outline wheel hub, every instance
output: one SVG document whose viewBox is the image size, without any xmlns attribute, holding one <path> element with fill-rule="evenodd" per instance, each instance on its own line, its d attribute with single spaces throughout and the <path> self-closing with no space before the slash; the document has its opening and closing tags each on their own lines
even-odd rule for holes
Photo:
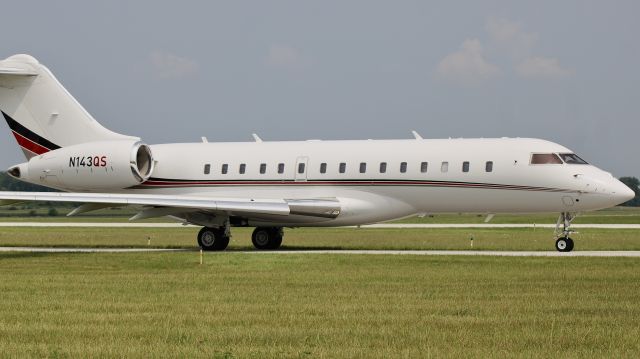
<svg viewBox="0 0 640 359">
<path fill-rule="evenodd" d="M 209 231 L 208 231 L 202 234 L 201 241 L 204 246 L 211 246 L 213 245 L 215 241 L 215 237 L 213 233 Z"/>
<path fill-rule="evenodd" d="M 262 245 L 267 245 L 269 242 L 269 235 L 265 231 L 261 231 L 257 233 L 256 232 L 255 240 L 257 244 Z"/>
</svg>

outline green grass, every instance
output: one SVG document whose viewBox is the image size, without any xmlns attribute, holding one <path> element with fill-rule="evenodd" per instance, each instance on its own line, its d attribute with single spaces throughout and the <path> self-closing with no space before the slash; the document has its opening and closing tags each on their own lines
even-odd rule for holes
<svg viewBox="0 0 640 359">
<path fill-rule="evenodd" d="M 0 254 L 0 351 L 3 357 L 177 357 L 254 358 L 277 357 L 306 358 L 360 357 L 364 358 L 423 357 L 637 357 L 640 348 L 638 319 L 640 315 L 640 260 L 613 258 L 520 258 L 270 254 L 208 253 L 200 266 L 196 252 L 181 253 L 91 254 Z"/>
<path fill-rule="evenodd" d="M 577 224 L 582 223 L 607 224 L 640 224 L 640 208 L 634 207 L 617 207 L 608 209 L 590 212 L 580 213 L 573 223 Z M 487 216 L 480 214 L 472 214 L 461 213 L 457 214 L 438 214 L 422 217 L 413 217 L 393 222 L 396 223 L 483 223 Z M 540 224 L 545 223 L 551 223 L 555 224 L 558 218 L 559 213 L 536 213 L 532 214 L 496 214 L 490 223 L 536 223 Z"/>
<path fill-rule="evenodd" d="M 485 250 L 554 250 L 555 238 L 551 229 L 516 228 L 494 229 L 405 229 L 303 228 L 299 229 L 286 229 L 282 249 L 420 249 Z M 193 227 L 179 228 L 103 228 L 8 227 L 0 229 L 0 246 L 75 246 L 98 247 L 133 247 L 148 246 L 162 248 L 195 248 L 198 229 Z M 576 250 L 640 250 L 640 231 L 631 229 L 616 230 L 610 229 L 585 229 L 572 236 L 576 242 Z M 229 250 L 253 249 L 250 238 L 252 228 L 233 228 Z M 474 238 L 472 248 L 470 237 Z"/>
<path fill-rule="evenodd" d="M 56 208 L 59 214 L 58 216 L 48 216 L 49 207 L 36 207 L 32 208 L 20 207 L 13 209 L 9 207 L 0 207 L 0 222 L 128 222 L 128 219 L 137 213 L 133 208 L 117 208 L 100 210 L 72 217 L 66 217 L 67 213 L 71 211 L 72 207 L 64 207 Z M 598 211 L 581 213 L 573 223 L 620 224 L 640 224 L 640 207 L 616 207 Z M 452 214 L 436 214 L 423 217 L 413 217 L 391 222 L 394 223 L 483 223 L 487 215 L 478 214 L 454 213 Z M 555 224 L 559 213 L 538 213 L 536 214 L 497 214 L 490 223 L 541 223 Z M 160 217 L 141 221 L 142 222 L 176 222 L 166 217 Z M 28 215 L 31 210 L 35 210 L 35 216 Z"/>
<path fill-rule="evenodd" d="M 66 216 L 74 207 L 54 207 L 59 215 L 51 216 L 48 214 L 50 207 L 43 206 L 25 207 L 4 207 L 0 207 L 0 222 L 128 222 L 128 219 L 137 213 L 133 208 L 118 208 L 104 209 L 91 212 L 71 217 Z M 159 217 L 138 222 L 177 222 L 166 217 Z"/>
</svg>

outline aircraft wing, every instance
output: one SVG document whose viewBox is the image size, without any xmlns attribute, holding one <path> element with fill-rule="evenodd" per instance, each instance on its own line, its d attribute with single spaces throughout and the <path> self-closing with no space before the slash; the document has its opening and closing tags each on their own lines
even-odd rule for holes
<svg viewBox="0 0 640 359">
<path fill-rule="evenodd" d="M 21 202 L 36 201 L 80 203 L 84 204 L 69 214 L 72 215 L 102 208 L 128 206 L 140 206 L 160 208 L 169 208 L 218 212 L 224 212 L 230 215 L 272 215 L 287 216 L 291 214 L 316 217 L 335 218 L 340 212 L 339 200 L 332 198 L 310 199 L 263 199 L 202 197 L 178 195 L 128 194 L 96 193 L 37 192 L 0 192 L 0 205 L 7 205 Z M 142 219 L 142 216 L 138 216 L 133 219 Z"/>
</svg>

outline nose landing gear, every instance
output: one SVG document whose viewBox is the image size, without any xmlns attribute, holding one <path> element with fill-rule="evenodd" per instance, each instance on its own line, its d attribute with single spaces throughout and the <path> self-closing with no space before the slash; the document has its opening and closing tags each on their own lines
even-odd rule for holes
<svg viewBox="0 0 640 359">
<path fill-rule="evenodd" d="M 556 241 L 555 245 L 556 249 L 560 252 L 571 252 L 574 247 L 574 241 L 570 238 L 570 234 L 577 233 L 570 229 L 571 222 L 575 219 L 576 215 L 575 213 L 563 212 L 559 217 L 556 224 L 555 235 L 560 237 Z M 562 230 L 559 229 L 562 224 Z"/>
<path fill-rule="evenodd" d="M 557 239 L 555 244 L 556 248 L 559 252 L 568 252 L 572 251 L 574 247 L 574 243 L 572 239 L 568 237 L 562 237 Z"/>
</svg>

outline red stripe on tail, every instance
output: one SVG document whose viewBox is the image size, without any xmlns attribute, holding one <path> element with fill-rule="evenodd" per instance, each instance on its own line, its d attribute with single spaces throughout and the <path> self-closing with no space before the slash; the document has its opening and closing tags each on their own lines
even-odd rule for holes
<svg viewBox="0 0 640 359">
<path fill-rule="evenodd" d="M 24 148 L 36 154 L 40 155 L 46 153 L 50 151 L 49 149 L 38 144 L 26 138 L 14 131 L 12 131 L 19 145 Z"/>
</svg>

